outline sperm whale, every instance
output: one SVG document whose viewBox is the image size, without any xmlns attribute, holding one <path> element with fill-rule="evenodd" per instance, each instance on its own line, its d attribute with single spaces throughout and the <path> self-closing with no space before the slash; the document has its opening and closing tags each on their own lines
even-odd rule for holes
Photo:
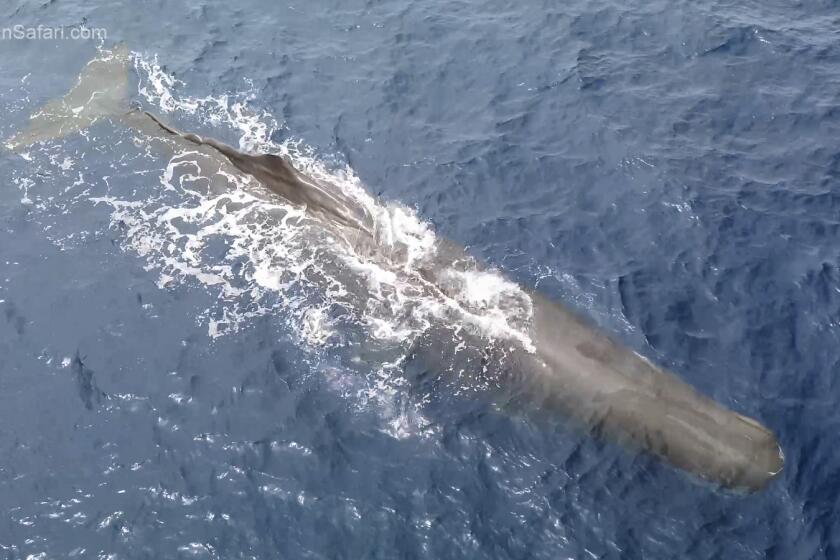
<svg viewBox="0 0 840 560">
<path fill-rule="evenodd" d="M 757 421 L 728 408 L 701 394 L 675 374 L 657 365 L 594 327 L 590 322 L 542 293 L 524 286 L 532 311 L 526 329 L 529 343 L 515 340 L 505 345 L 503 360 L 521 392 L 543 409 L 574 421 L 597 436 L 651 453 L 678 468 L 728 488 L 756 491 L 764 488 L 783 470 L 784 456 L 774 433 Z M 245 152 L 213 139 L 181 131 L 150 112 L 128 107 L 129 50 L 122 45 L 103 51 L 83 69 L 75 85 L 62 97 L 51 101 L 31 117 L 29 123 L 4 143 L 12 151 L 79 132 L 104 118 L 131 127 L 149 138 L 174 139 L 202 150 L 206 157 L 253 179 L 274 195 L 302 208 L 326 228 L 332 228 L 358 247 L 376 245 L 375 220 L 367 210 L 335 186 L 305 175 L 282 155 Z M 436 258 L 420 270 L 426 289 L 446 295 L 446 271 L 471 260 L 467 250 L 446 239 L 437 238 Z M 447 339 L 430 334 L 427 346 L 433 353 L 446 354 Z M 484 360 L 503 359 L 492 349 L 483 352 Z"/>
</svg>

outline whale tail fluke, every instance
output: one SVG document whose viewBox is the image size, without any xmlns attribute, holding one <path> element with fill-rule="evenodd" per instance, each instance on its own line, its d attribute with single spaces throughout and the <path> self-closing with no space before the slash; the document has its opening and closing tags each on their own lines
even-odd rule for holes
<svg viewBox="0 0 840 560">
<path fill-rule="evenodd" d="M 109 50 L 102 50 L 100 54 L 86 65 L 79 76 L 76 83 L 63 97 L 52 100 L 32 115 L 26 127 L 16 133 L 4 142 L 7 148 L 14 151 L 20 151 L 33 144 L 60 138 L 85 129 L 101 119 L 124 114 L 128 109 L 128 78 L 130 61 L 130 51 L 124 44 L 120 44 Z"/>
</svg>

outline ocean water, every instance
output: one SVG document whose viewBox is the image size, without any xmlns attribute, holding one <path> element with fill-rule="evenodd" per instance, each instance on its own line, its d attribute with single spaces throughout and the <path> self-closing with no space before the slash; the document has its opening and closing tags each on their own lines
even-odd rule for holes
<svg viewBox="0 0 840 560">
<path fill-rule="evenodd" d="M 341 251 L 297 210 L 230 179 L 226 190 L 210 191 L 186 154 L 160 156 L 134 133 L 109 120 L 20 154 L 0 154 L 0 558 L 678 558 L 840 558 L 840 118 L 840 13 L 834 2 L 355 2 L 70 2 L 9 0 L 0 7 L 0 26 L 105 29 L 107 39 L 0 40 L 0 138 L 10 137 L 39 107 L 70 89 L 85 63 L 121 41 L 132 51 L 130 101 L 179 126 L 247 149 L 287 154 L 302 168 L 340 186 L 375 213 L 402 267 L 386 271 Z M 513 281 L 563 302 L 718 401 L 763 422 L 777 434 L 787 457 L 784 472 L 765 492 L 749 495 L 718 489 L 649 458 L 585 436 L 561 418 L 504 410 L 452 377 L 419 374 L 410 345 L 434 321 L 462 321 L 500 336 L 516 335 L 518 288 L 499 274 L 464 279 L 456 314 L 416 295 L 407 271 L 437 237 L 453 238 Z"/>
</svg>

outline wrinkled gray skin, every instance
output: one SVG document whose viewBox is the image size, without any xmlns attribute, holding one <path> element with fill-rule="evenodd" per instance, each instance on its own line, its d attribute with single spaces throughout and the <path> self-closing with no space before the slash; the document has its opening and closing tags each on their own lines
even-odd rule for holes
<svg viewBox="0 0 840 560">
<path fill-rule="evenodd" d="M 372 224 L 370 216 L 361 208 L 337 189 L 326 188 L 317 181 L 304 175 L 296 170 L 289 161 L 281 156 L 272 154 L 246 154 L 212 138 L 202 138 L 192 133 L 182 133 L 165 124 L 152 114 L 145 111 L 144 114 L 166 132 L 184 139 L 199 146 L 210 146 L 226 157 L 238 170 L 255 178 L 263 185 L 293 204 L 305 206 L 309 211 L 322 214 L 324 218 L 342 226 L 370 232 Z"/>
<path fill-rule="evenodd" d="M 546 410 L 558 410 L 599 436 L 650 452 L 677 467 L 724 486 L 752 491 L 762 489 L 783 469 L 783 455 L 774 435 L 758 422 L 727 409 L 699 393 L 678 378 L 601 333 L 567 309 L 536 292 L 529 292 L 534 307 L 530 335 L 536 350 L 532 352 L 515 343 L 504 351 L 505 368 L 515 373 L 516 390 Z M 5 143 L 13 150 L 80 131 L 102 118 L 109 118 L 138 130 L 152 142 L 179 140 L 193 146 L 209 164 L 200 170 L 209 177 L 219 170 L 229 171 L 231 165 L 240 173 L 251 176 L 269 190 L 296 205 L 305 206 L 308 213 L 322 221 L 325 227 L 353 232 L 359 243 L 374 243 L 372 219 L 369 214 L 333 185 L 323 184 L 299 172 L 284 157 L 268 154 L 247 154 L 215 140 L 179 132 L 148 113 L 128 111 L 127 92 L 130 52 L 123 45 L 104 52 L 85 67 L 76 85 L 62 98 L 52 101 L 32 117 L 29 125 Z M 438 261 L 421 272 L 424 279 L 435 289 L 440 278 L 436 271 L 470 259 L 462 248 L 446 240 L 439 241 Z M 429 335 L 431 352 L 439 359 L 449 351 L 441 348 L 446 338 Z"/>
</svg>

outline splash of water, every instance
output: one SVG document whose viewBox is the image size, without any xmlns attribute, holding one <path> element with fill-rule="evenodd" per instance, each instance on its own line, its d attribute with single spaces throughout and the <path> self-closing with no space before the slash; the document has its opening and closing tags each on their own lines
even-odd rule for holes
<svg viewBox="0 0 840 560">
<path fill-rule="evenodd" d="M 495 272 L 476 267 L 443 269 L 436 279 L 441 284 L 430 290 L 423 267 L 441 265 L 438 253 L 441 241 L 430 226 L 404 205 L 382 203 L 369 195 L 350 167 L 330 168 L 300 140 L 272 141 L 281 125 L 266 111 L 253 110 L 257 95 L 253 88 L 239 93 L 202 97 L 178 95 L 184 84 L 164 72 L 154 59 L 133 55 L 140 98 L 155 111 L 169 114 L 170 119 L 237 134 L 240 150 L 286 155 L 301 172 L 339 189 L 374 218 L 375 251 L 362 250 L 321 227 L 302 209 L 266 194 L 253 179 L 220 168 L 211 178 L 202 174 L 197 154 L 188 150 L 173 154 L 163 166 L 141 138 L 130 136 L 132 153 L 116 159 L 104 178 L 105 192 L 89 197 L 88 172 L 77 169 L 85 153 L 70 154 L 47 147 L 49 173 L 75 179 L 62 198 L 44 194 L 39 197 L 30 178 L 17 180 L 25 203 L 62 208 L 81 202 L 108 205 L 112 227 L 120 229 L 124 247 L 142 257 L 162 288 L 196 284 L 217 295 L 217 306 L 199 313 L 195 320 L 206 325 L 211 337 L 225 336 L 248 326 L 255 317 L 268 314 L 282 315 L 299 343 L 311 352 L 350 346 L 352 333 L 359 333 L 369 351 L 392 349 L 368 377 L 369 383 L 356 392 L 362 402 L 377 401 L 397 410 L 392 425 L 394 435 L 405 434 L 407 426 L 423 424 L 416 413 L 394 404 L 404 381 L 397 373 L 413 342 L 434 324 L 447 324 L 454 348 L 464 344 L 459 333 L 467 333 L 491 341 L 515 342 L 529 349 L 528 326 L 531 315 L 530 299 L 521 289 Z M 109 147 L 92 133 L 84 137 L 100 151 Z M 54 237 L 58 244 L 72 243 L 72 236 Z M 125 188 L 122 184 L 138 182 L 144 188 Z M 122 142 L 112 143 L 123 151 Z"/>
</svg>

